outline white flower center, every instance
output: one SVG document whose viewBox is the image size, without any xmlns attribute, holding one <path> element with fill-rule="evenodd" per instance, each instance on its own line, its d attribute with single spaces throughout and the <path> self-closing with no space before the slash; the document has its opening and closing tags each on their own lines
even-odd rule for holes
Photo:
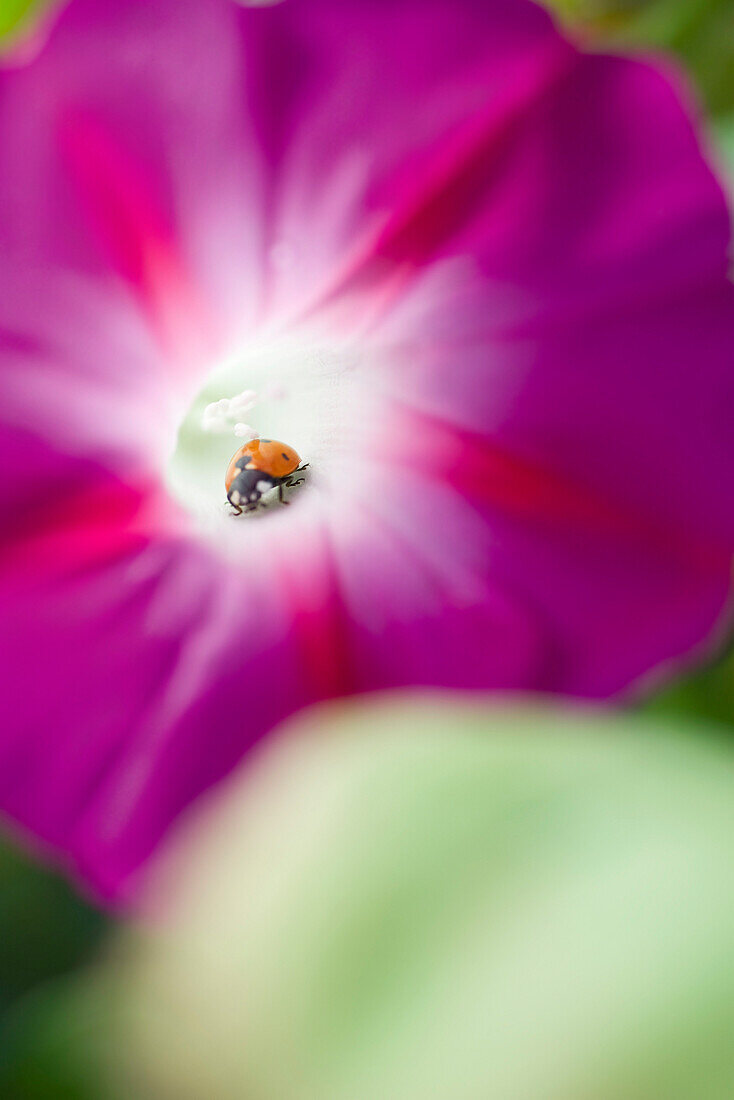
<svg viewBox="0 0 734 1100">
<path fill-rule="evenodd" d="M 179 427 L 175 448 L 168 464 L 166 479 L 170 492 L 194 518 L 198 527 L 220 538 L 225 524 L 241 533 L 250 523 L 233 523 L 224 484 L 225 473 L 233 453 L 254 435 L 286 442 L 310 465 L 307 482 L 292 491 L 291 500 L 301 506 L 309 496 L 330 493 L 358 474 L 366 433 L 375 413 L 374 398 L 364 387 L 361 356 L 351 341 L 327 341 L 299 333 L 299 338 L 283 337 L 262 340 L 214 368 L 191 403 Z M 270 505 L 278 507 L 276 494 Z"/>
</svg>

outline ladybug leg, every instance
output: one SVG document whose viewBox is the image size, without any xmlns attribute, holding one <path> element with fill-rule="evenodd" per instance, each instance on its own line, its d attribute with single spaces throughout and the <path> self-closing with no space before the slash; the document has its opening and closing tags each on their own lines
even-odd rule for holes
<svg viewBox="0 0 734 1100">
<path fill-rule="evenodd" d="M 232 516 L 238 516 L 242 514 L 243 509 L 237 505 L 234 504 L 230 501 L 229 503 L 233 509 Z"/>
<path fill-rule="evenodd" d="M 304 465 L 299 467 L 283 479 L 283 484 L 288 487 L 293 487 L 304 482 L 306 478 L 294 479 L 295 475 L 310 466 L 310 463 L 305 463 Z"/>
</svg>

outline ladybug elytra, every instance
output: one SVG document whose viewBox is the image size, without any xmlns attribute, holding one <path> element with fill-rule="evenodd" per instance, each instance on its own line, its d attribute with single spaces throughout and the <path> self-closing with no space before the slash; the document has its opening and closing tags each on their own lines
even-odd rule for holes
<svg viewBox="0 0 734 1100">
<path fill-rule="evenodd" d="M 258 507 L 261 497 L 275 487 L 279 487 L 279 499 L 283 504 L 283 487 L 299 484 L 304 478 L 294 480 L 292 475 L 305 467 L 300 467 L 300 457 L 292 447 L 279 441 L 261 438 L 256 438 L 246 443 L 237 450 L 230 460 L 225 477 L 225 486 L 228 500 L 238 515 L 244 511 L 253 511 Z"/>
</svg>

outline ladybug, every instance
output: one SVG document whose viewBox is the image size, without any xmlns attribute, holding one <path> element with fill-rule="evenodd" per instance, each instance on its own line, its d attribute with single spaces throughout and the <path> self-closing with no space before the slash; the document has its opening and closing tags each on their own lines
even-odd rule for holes
<svg viewBox="0 0 734 1100">
<path fill-rule="evenodd" d="M 292 447 L 279 441 L 257 438 L 246 443 L 235 452 L 231 459 L 226 472 L 225 485 L 228 500 L 235 510 L 235 514 L 240 515 L 243 510 L 255 511 L 262 496 L 276 486 L 279 490 L 279 499 L 283 504 L 283 485 L 290 486 L 298 484 L 306 479 L 293 480 L 292 475 L 305 467 L 300 467 L 300 457 Z"/>
</svg>

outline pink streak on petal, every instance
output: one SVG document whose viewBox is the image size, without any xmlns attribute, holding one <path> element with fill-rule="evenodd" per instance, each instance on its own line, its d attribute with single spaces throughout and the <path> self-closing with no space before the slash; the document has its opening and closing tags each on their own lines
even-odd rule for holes
<svg viewBox="0 0 734 1100">
<path fill-rule="evenodd" d="M 105 126 L 91 116 L 77 112 L 67 114 L 61 127 L 60 138 L 63 155 L 79 188 L 85 214 L 91 221 L 106 256 L 125 279 L 132 284 L 165 353 L 179 364 L 189 361 L 198 366 L 215 347 L 215 326 L 178 251 L 174 228 L 166 214 L 166 198 L 155 194 L 155 183 L 124 149 Z"/>
<path fill-rule="evenodd" d="M 346 695 L 355 690 L 357 674 L 351 654 L 350 638 L 352 627 L 343 601 L 330 533 L 318 528 L 299 539 L 298 555 L 285 558 L 278 568 L 277 583 L 292 616 L 293 643 L 307 680 L 312 687 L 314 701 Z"/>
<path fill-rule="evenodd" d="M 384 220 L 373 227 L 334 279 L 334 284 L 308 308 L 307 313 L 328 307 L 334 298 L 369 290 L 374 284 L 389 281 L 397 294 L 414 269 L 422 269 L 434 252 L 454 236 L 460 227 L 470 222 L 492 185 L 493 166 L 510 136 L 537 100 L 552 93 L 553 84 L 567 74 L 577 56 L 564 41 L 551 37 L 503 67 L 492 67 L 491 80 L 499 89 L 478 112 L 436 138 L 432 148 L 413 158 L 408 166 L 402 165 L 388 185 L 397 196 L 397 201 Z M 490 82 L 489 72 L 477 72 L 477 82 Z"/>
<path fill-rule="evenodd" d="M 162 352 L 150 368 L 169 382 L 179 357 L 188 375 L 206 359 L 229 352 L 254 321 L 264 257 L 261 159 L 243 86 L 242 6 L 225 0 L 73 0 L 61 8 L 42 51 L 27 65 L 0 71 L 0 249 L 8 259 L 62 278 L 88 278 L 105 287 L 110 311 L 117 302 L 123 315 L 133 299 L 152 323 Z M 38 309 L 54 308 L 53 294 L 48 290 Z"/>
<path fill-rule="evenodd" d="M 314 697 L 289 630 L 290 617 L 272 573 L 223 569 L 220 561 L 203 548 L 160 529 L 156 500 L 119 486 L 97 472 L 67 499 L 67 522 L 18 534 L 0 570 L 0 587 L 5 629 L 0 640 L 0 658 L 4 670 L 6 723 L 0 736 L 0 804 L 5 812 L 59 853 L 66 867 L 92 884 L 97 893 L 118 899 L 132 888 L 132 878 L 184 807 L 235 767 L 244 752 L 278 722 Z"/>
<path fill-rule="evenodd" d="M 378 451 L 388 465 L 393 463 L 418 471 L 432 480 L 450 485 L 459 493 L 510 516 L 518 517 L 534 526 L 561 526 L 571 534 L 575 531 L 610 538 L 625 538 L 644 543 L 660 553 L 680 557 L 694 568 L 726 571 L 734 550 L 734 546 L 709 541 L 688 526 L 672 527 L 656 524 L 648 514 L 637 511 L 627 503 L 591 492 L 581 484 L 511 453 L 489 438 L 453 426 L 447 422 L 406 409 L 394 412 L 393 430 L 387 427 Z"/>
<path fill-rule="evenodd" d="M 508 97 L 508 79 L 517 70 L 520 99 L 523 82 L 533 83 L 525 57 L 536 57 L 541 68 L 550 54 L 568 52 L 546 14 L 533 5 L 501 0 L 478 3 L 461 0 L 458 6 L 436 0 L 395 4 L 323 0 L 317 3 L 285 3 L 266 9 L 246 8 L 242 23 L 249 63 L 248 90 L 272 181 L 268 191 L 267 222 L 272 242 L 289 246 L 297 260 L 286 269 L 273 272 L 269 285 L 269 308 L 290 317 L 314 304 L 314 297 L 325 295 L 370 253 L 394 212 L 403 209 L 406 187 L 414 193 L 407 204 L 413 208 L 423 175 L 440 173 L 435 154 L 436 144 L 450 146 L 469 120 L 491 111 Z"/>
</svg>

